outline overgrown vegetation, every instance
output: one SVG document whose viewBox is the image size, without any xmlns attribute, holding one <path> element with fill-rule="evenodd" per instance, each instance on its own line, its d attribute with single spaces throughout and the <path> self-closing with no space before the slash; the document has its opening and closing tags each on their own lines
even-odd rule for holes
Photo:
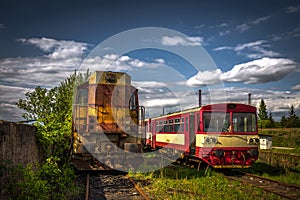
<svg viewBox="0 0 300 200">
<path fill-rule="evenodd" d="M 6 165 L 3 168 L 6 174 L 10 171 L 8 174 L 13 177 L 17 174 L 18 178 L 15 183 L 13 179 L 8 181 L 12 182 L 13 187 L 19 188 L 20 193 L 13 197 L 16 199 L 68 199 L 72 194 L 76 194 L 72 181 L 74 174 L 73 170 L 69 162 L 71 140 L 72 116 L 72 105 L 73 95 L 78 84 L 83 82 L 87 79 L 89 72 L 84 75 L 75 73 L 71 75 L 65 80 L 60 83 L 59 86 L 49 89 L 44 88 L 37 86 L 34 91 L 25 93 L 25 99 L 20 99 L 17 105 L 19 108 L 24 110 L 23 118 L 27 120 L 35 120 L 36 122 L 32 124 L 37 127 L 37 137 L 43 153 L 43 163 L 36 165 L 34 171 L 31 166 L 24 168 L 20 167 L 13 170 L 12 171 L 10 166 Z"/>
<path fill-rule="evenodd" d="M 294 148 L 290 150 L 278 150 L 274 149 L 271 151 L 274 151 L 284 153 L 296 153 L 300 155 L 300 129 L 298 128 L 274 128 L 272 129 L 259 129 L 259 133 L 261 134 L 265 134 L 272 135 L 272 146 L 283 147 L 285 147 Z"/>
<path fill-rule="evenodd" d="M 281 199 L 277 196 L 272 194 L 268 194 L 259 189 L 247 186 L 234 181 L 230 181 L 216 172 L 211 170 L 204 176 L 205 168 L 199 171 L 182 166 L 176 165 L 171 165 L 155 172 L 131 174 L 134 179 L 139 182 L 144 191 L 153 199 L 165 199 L 180 200 L 185 199 L 189 200 L 204 199 L 242 199 Z"/>
<path fill-rule="evenodd" d="M 288 116 L 282 116 L 280 121 L 274 121 L 273 116 L 271 112 L 269 112 L 269 116 L 267 110 L 267 106 L 262 98 L 261 100 L 258 111 L 258 126 L 261 128 L 293 128 L 300 127 L 300 119 L 297 115 L 295 111 L 295 109 L 293 105 L 291 105 L 290 109 L 288 112 Z"/>
<path fill-rule="evenodd" d="M 245 169 L 242 171 L 248 172 L 262 176 L 268 178 L 279 181 L 284 182 L 291 184 L 298 185 L 300 186 L 300 169 L 284 169 L 283 167 L 279 166 L 275 166 L 260 162 L 256 162 L 251 168 Z"/>
</svg>

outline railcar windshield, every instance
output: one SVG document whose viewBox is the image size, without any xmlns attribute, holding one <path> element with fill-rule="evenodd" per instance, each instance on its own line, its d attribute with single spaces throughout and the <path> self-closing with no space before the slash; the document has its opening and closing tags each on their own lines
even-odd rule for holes
<svg viewBox="0 0 300 200">
<path fill-rule="evenodd" d="M 255 132 L 256 130 L 256 114 L 252 113 L 233 113 L 233 126 L 234 132 Z"/>
<path fill-rule="evenodd" d="M 203 113 L 204 127 L 204 131 L 207 132 L 227 132 L 228 128 L 229 130 L 230 122 L 230 115 L 229 113 L 221 112 L 212 112 L 214 113 L 209 112 L 205 112 Z"/>
<path fill-rule="evenodd" d="M 203 115 L 203 124 L 204 132 L 256 132 L 256 114 L 254 113 L 232 113 L 232 120 L 230 117 L 230 113 L 220 112 L 204 112 Z"/>
</svg>

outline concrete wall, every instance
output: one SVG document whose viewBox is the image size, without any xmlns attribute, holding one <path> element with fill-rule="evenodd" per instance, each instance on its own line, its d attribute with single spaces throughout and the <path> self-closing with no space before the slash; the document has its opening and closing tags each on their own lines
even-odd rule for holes
<svg viewBox="0 0 300 200">
<path fill-rule="evenodd" d="M 11 161 L 11 164 L 14 166 L 21 164 L 26 167 L 29 164 L 33 164 L 37 161 L 40 162 L 40 155 L 36 137 L 35 138 L 36 132 L 36 128 L 30 125 L 17 123 L 12 122 L 0 121 L 0 161 L 7 160 Z"/>
</svg>

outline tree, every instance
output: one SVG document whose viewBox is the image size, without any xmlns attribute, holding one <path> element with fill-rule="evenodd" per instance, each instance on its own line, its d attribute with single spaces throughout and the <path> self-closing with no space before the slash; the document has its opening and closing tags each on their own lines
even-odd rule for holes
<svg viewBox="0 0 300 200">
<path fill-rule="evenodd" d="M 289 115 L 286 121 L 286 127 L 291 128 L 300 127 L 300 120 L 296 114 L 295 110 L 293 105 L 292 104 L 288 113 Z"/>
<path fill-rule="evenodd" d="M 268 115 L 267 111 L 266 104 L 265 104 L 263 99 L 262 98 L 259 106 L 258 116 L 259 118 L 258 123 L 261 128 L 269 128 L 271 123 L 269 119 L 268 120 Z"/>
<path fill-rule="evenodd" d="M 260 120 L 267 120 L 268 118 L 266 104 L 265 104 L 263 99 L 262 98 L 259 106 L 259 109 L 258 116 Z"/>
<path fill-rule="evenodd" d="M 270 127 L 268 128 L 274 128 L 275 124 L 275 122 L 272 115 L 272 112 L 269 112 L 268 120 L 270 121 Z"/>
<path fill-rule="evenodd" d="M 287 120 L 285 116 L 282 116 L 280 122 L 280 123 L 282 127 L 286 127 Z"/>
<path fill-rule="evenodd" d="M 34 124 L 37 128 L 39 141 L 43 148 L 45 158 L 54 157 L 58 157 L 63 164 L 68 159 L 67 154 L 70 144 L 72 121 L 72 102 L 74 93 L 77 85 L 87 80 L 89 74 L 88 70 L 84 77 L 81 73 L 77 74 L 76 71 L 57 86 L 51 89 L 41 88 L 40 86 L 36 87 L 34 91 L 25 93 L 26 99 L 20 99 L 16 106 L 26 111 L 21 116 L 27 120 L 37 120 Z"/>
</svg>

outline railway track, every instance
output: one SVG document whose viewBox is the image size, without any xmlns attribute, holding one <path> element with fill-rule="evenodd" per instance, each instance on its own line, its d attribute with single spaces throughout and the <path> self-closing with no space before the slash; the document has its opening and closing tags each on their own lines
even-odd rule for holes
<svg viewBox="0 0 300 200">
<path fill-rule="evenodd" d="M 85 190 L 84 198 L 82 194 L 75 199 L 81 199 L 90 200 L 117 200 L 115 199 L 122 200 L 148 200 L 148 197 L 144 193 L 137 185 L 133 180 L 124 173 L 112 170 L 104 172 L 86 172 L 79 175 L 79 179 L 81 182 L 81 186 L 85 185 L 84 186 Z"/>
<path fill-rule="evenodd" d="M 233 180 L 256 187 L 268 192 L 276 194 L 286 199 L 289 199 L 296 200 L 300 199 L 300 187 L 296 185 L 289 184 L 277 181 L 259 176 L 243 172 L 236 170 L 232 170 L 231 172 L 227 171 L 223 173 L 225 177 L 231 180 Z"/>
</svg>

